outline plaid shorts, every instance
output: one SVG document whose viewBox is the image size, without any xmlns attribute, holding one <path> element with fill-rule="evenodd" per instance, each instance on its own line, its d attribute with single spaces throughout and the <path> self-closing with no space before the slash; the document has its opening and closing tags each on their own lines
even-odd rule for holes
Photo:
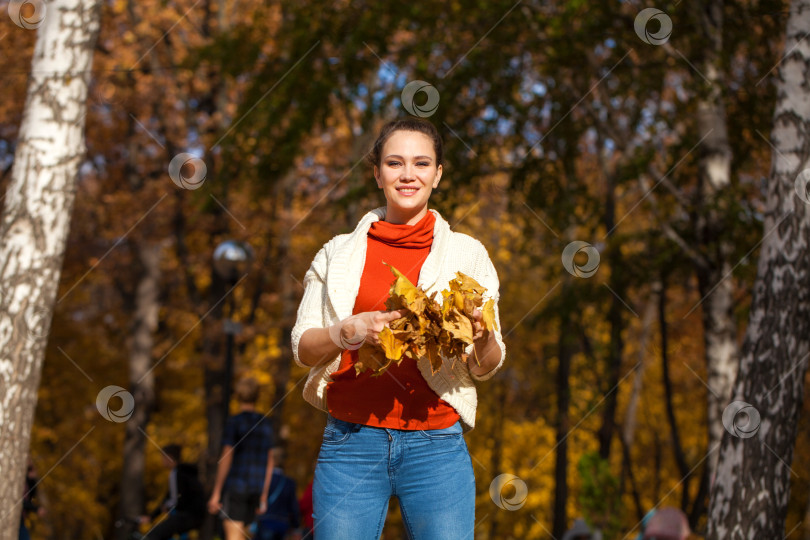
<svg viewBox="0 0 810 540">
<path fill-rule="evenodd" d="M 256 519 L 261 497 L 260 493 L 252 494 L 243 494 L 226 492 L 223 501 L 222 518 L 225 520 L 247 523 L 251 523 Z"/>
</svg>

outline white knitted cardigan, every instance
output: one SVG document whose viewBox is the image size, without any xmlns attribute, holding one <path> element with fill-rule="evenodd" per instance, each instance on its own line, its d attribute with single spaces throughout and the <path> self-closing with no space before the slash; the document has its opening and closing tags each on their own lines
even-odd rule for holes
<svg viewBox="0 0 810 540">
<path fill-rule="evenodd" d="M 448 282 L 456 277 L 455 272 L 460 271 L 476 279 L 487 291 L 484 296 L 485 301 L 491 297 L 495 299 L 495 316 L 499 329 L 493 333 L 501 350 L 501 359 L 494 369 L 480 377 L 471 374 L 466 362 L 456 361 L 454 368 L 452 360 L 445 358 L 442 366 L 434 375 L 427 358 L 417 361 L 420 372 L 439 397 L 451 405 L 458 412 L 465 432 L 474 427 L 477 402 L 476 390 L 472 379 L 487 380 L 502 366 L 505 356 L 498 311 L 499 283 L 496 271 L 482 243 L 467 235 L 451 231 L 448 223 L 435 210 L 430 210 L 435 216 L 434 235 L 430 252 L 420 271 L 418 283 L 428 294 L 448 288 Z M 381 207 L 366 214 L 352 233 L 338 235 L 324 245 L 316 255 L 304 278 L 305 291 L 297 315 L 297 320 L 291 335 L 293 356 L 297 364 L 306 367 L 299 359 L 299 344 L 301 337 L 307 329 L 328 327 L 352 315 L 364 267 L 367 245 L 367 234 L 372 223 L 385 218 L 387 208 Z M 327 411 L 326 386 L 331 380 L 330 375 L 340 366 L 339 354 L 332 361 L 311 369 L 303 391 L 304 398 L 316 408 Z M 472 345 L 468 345 L 467 353 L 472 352 Z"/>
</svg>

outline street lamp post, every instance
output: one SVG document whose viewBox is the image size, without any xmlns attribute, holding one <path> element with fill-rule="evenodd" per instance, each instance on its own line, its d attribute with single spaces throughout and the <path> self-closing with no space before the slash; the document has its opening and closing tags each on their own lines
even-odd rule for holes
<svg viewBox="0 0 810 540">
<path fill-rule="evenodd" d="M 228 418 L 233 372 L 234 355 L 233 351 L 235 337 L 240 331 L 242 326 L 233 320 L 235 311 L 233 290 L 240 279 L 244 275 L 253 259 L 253 250 L 247 243 L 231 240 L 226 240 L 217 246 L 213 255 L 213 262 L 216 273 L 225 280 L 229 287 L 227 303 L 227 316 L 224 320 L 224 328 L 226 335 L 226 361 L 222 392 L 224 412 L 224 418 Z"/>
</svg>

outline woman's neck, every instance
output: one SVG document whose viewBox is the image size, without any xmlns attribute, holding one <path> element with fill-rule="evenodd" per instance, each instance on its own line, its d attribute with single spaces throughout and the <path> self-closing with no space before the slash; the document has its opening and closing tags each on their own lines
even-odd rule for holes
<svg viewBox="0 0 810 540">
<path fill-rule="evenodd" d="M 386 210 L 386 215 L 384 221 L 394 224 L 400 224 L 415 225 L 425 216 L 428 211 L 427 205 L 426 205 L 415 213 L 407 213 L 398 209 L 394 209 L 388 206 Z"/>
</svg>

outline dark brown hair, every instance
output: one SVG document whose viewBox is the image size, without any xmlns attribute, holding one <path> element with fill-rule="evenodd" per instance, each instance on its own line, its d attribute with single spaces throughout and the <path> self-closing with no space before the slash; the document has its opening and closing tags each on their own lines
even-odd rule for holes
<svg viewBox="0 0 810 540">
<path fill-rule="evenodd" d="M 180 462 L 182 447 L 177 444 L 170 444 L 162 447 L 162 452 L 168 457 L 176 463 Z"/>
<path fill-rule="evenodd" d="M 239 381 L 236 385 L 235 391 L 237 399 L 240 403 L 250 404 L 254 404 L 258 399 L 260 389 L 257 380 L 251 377 L 249 377 Z"/>
<path fill-rule="evenodd" d="M 437 167 L 443 164 L 443 146 L 441 137 L 435 126 L 431 123 L 420 118 L 411 117 L 392 121 L 386 124 L 382 127 L 376 140 L 370 152 L 367 156 L 367 160 L 373 165 L 379 167 L 381 166 L 382 152 L 384 145 L 390 137 L 395 131 L 412 131 L 422 133 L 428 136 L 432 140 L 435 154 Z"/>
</svg>

